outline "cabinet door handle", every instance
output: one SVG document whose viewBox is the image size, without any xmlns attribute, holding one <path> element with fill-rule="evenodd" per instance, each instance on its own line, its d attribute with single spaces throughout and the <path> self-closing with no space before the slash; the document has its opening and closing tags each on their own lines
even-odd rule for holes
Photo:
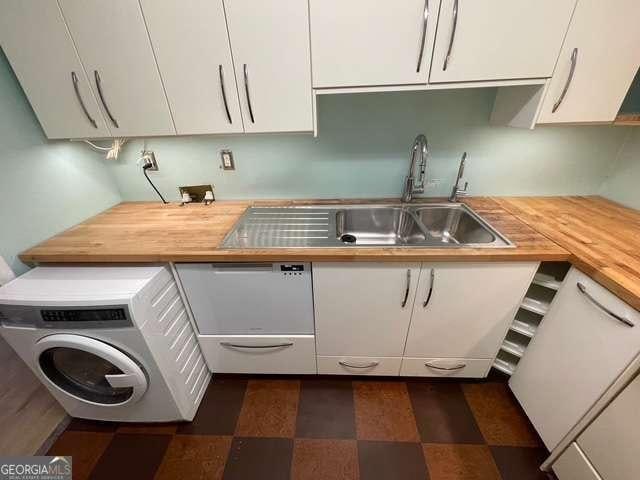
<svg viewBox="0 0 640 480">
<path fill-rule="evenodd" d="M 289 347 L 295 344 L 292 342 L 288 342 L 272 344 L 263 345 L 241 344 L 237 344 L 229 342 L 220 342 L 220 345 L 228 347 L 237 348 L 261 349 L 274 348 Z"/>
<path fill-rule="evenodd" d="M 452 25 L 452 29 L 450 39 L 446 56 L 443 65 L 443 71 L 447 71 L 446 70 L 448 66 L 455 38 L 457 26 L 458 16 L 459 2 L 458 0 L 454 0 L 453 12 Z"/>
<path fill-rule="evenodd" d="M 598 301 L 588 292 L 584 284 L 577 282 L 577 287 L 579 291 L 597 307 L 608 315 L 629 327 L 634 327 L 635 325 L 632 321 L 613 312 Z"/>
<path fill-rule="evenodd" d="M 342 366 L 350 368 L 365 369 L 374 367 L 379 365 L 379 362 L 375 361 L 373 361 L 369 363 L 358 364 L 354 364 L 343 361 L 339 361 L 338 363 Z"/>
<path fill-rule="evenodd" d="M 409 292 L 411 284 L 411 269 L 407 269 L 406 280 L 406 286 L 403 299 L 401 305 L 402 309 L 406 306 L 409 294 Z"/>
<path fill-rule="evenodd" d="M 93 127 L 97 129 L 97 125 L 96 121 L 92 118 L 87 109 L 84 102 L 79 90 L 78 79 L 76 73 L 72 70 L 71 75 L 72 81 L 75 94 L 86 117 Z"/>
<path fill-rule="evenodd" d="M 432 296 L 434 286 L 435 276 L 435 269 L 432 268 L 430 274 L 430 285 L 429 290 L 428 290 L 426 299 L 423 303 L 423 308 L 426 308 L 429 303 Z"/>
<path fill-rule="evenodd" d="M 559 98 L 558 99 L 553 106 L 552 113 L 555 113 L 561 105 L 567 93 L 572 81 L 577 63 L 578 53 L 578 48 L 574 48 L 572 52 L 571 59 L 571 65 L 568 77 Z"/>
<path fill-rule="evenodd" d="M 438 370 L 449 371 L 459 370 L 465 368 L 466 364 L 462 363 L 451 367 L 443 367 L 437 366 L 431 363 L 428 362 L 424 364 L 426 367 Z"/>
<path fill-rule="evenodd" d="M 423 57 L 427 33 L 428 22 L 429 12 L 429 0 L 425 0 L 423 12 L 423 22 L 421 38 L 420 47 L 417 64 L 416 73 L 420 72 L 421 65 Z"/>
<path fill-rule="evenodd" d="M 223 102 L 229 124 L 233 123 L 231 117 L 227 99 L 224 80 L 223 66 L 219 64 L 219 79 Z"/>
<path fill-rule="evenodd" d="M 118 122 L 117 121 L 112 114 L 105 100 L 103 92 L 101 83 L 101 79 L 98 71 L 94 69 L 94 76 L 96 85 L 101 102 L 106 112 L 114 127 L 119 128 Z"/>
<path fill-rule="evenodd" d="M 251 123 L 255 123 L 251 100 L 249 84 L 249 80 L 248 69 L 247 64 L 243 64 L 243 73 L 244 79 L 245 91 L 247 102 Z"/>
</svg>

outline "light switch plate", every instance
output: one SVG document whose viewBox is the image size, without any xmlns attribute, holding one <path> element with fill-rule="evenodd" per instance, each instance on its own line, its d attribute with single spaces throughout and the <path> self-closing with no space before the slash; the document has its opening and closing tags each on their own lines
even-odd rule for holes
<svg viewBox="0 0 640 480">
<path fill-rule="evenodd" d="M 235 170 L 235 165 L 232 151 L 230 150 L 224 149 L 226 150 L 221 150 L 220 155 L 221 156 L 222 168 L 224 170 Z"/>
</svg>

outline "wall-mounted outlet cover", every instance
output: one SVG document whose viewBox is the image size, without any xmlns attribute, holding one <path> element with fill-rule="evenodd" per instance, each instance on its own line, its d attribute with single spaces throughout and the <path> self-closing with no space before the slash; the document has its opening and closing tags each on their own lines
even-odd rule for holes
<svg viewBox="0 0 640 480">
<path fill-rule="evenodd" d="M 159 169 L 155 154 L 152 150 L 143 150 L 142 153 L 141 160 L 146 163 L 151 163 L 151 167 L 146 170 L 150 171 L 158 171 Z"/>
<path fill-rule="evenodd" d="M 221 165 L 223 170 L 235 170 L 235 164 L 232 151 L 227 149 L 225 149 L 220 151 L 221 161 Z"/>
<path fill-rule="evenodd" d="M 184 186 L 179 187 L 180 197 L 182 198 L 184 193 L 187 193 L 191 198 L 191 203 L 203 203 L 205 200 L 205 196 L 207 191 L 211 191 L 213 194 L 214 190 L 213 185 L 208 184 L 204 184 L 204 185 Z M 213 199 L 215 201 L 215 195 Z"/>
</svg>

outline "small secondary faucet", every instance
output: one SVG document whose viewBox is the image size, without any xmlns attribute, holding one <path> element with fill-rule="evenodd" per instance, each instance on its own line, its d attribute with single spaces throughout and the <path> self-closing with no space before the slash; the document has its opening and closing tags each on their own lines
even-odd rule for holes
<svg viewBox="0 0 640 480">
<path fill-rule="evenodd" d="M 425 174 L 427 166 L 428 148 L 428 143 L 425 135 L 419 134 L 415 139 L 411 149 L 411 153 L 409 171 L 404 183 L 404 188 L 402 196 L 402 202 L 411 202 L 414 193 L 423 193 L 424 191 Z M 419 169 L 419 174 L 417 183 L 414 176 L 418 157 L 420 158 Z"/>
<path fill-rule="evenodd" d="M 448 200 L 451 202 L 457 202 L 459 196 L 468 196 L 467 190 L 468 186 L 468 182 L 465 182 L 464 188 L 462 190 L 459 186 L 461 180 L 464 174 L 465 165 L 467 157 L 467 152 L 464 152 L 462 157 L 460 163 L 456 180 L 451 193 Z"/>
</svg>

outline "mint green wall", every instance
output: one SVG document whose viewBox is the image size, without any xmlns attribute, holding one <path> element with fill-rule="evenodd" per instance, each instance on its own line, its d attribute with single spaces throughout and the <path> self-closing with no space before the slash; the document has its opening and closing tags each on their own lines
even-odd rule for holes
<svg viewBox="0 0 640 480">
<path fill-rule="evenodd" d="M 633 208 L 640 209 L 640 128 L 634 128 L 629 132 L 628 136 L 621 149 L 617 160 L 613 166 L 610 176 L 606 179 L 601 188 L 600 193 L 604 196 L 618 202 Z"/>
<path fill-rule="evenodd" d="M 324 96 L 319 99 L 319 138 L 308 135 L 262 135 L 210 136 L 148 139 L 148 145 L 157 155 L 161 171 L 151 174 L 168 198 L 178 199 L 177 185 L 213 183 L 219 199 L 260 198 L 382 197 L 399 196 L 407 168 L 409 147 L 416 134 L 424 132 L 429 139 L 432 151 L 428 177 L 441 183 L 428 189 L 427 195 L 443 196 L 449 193 L 462 151 L 468 150 L 467 178 L 472 194 L 520 195 L 591 194 L 597 192 L 612 163 L 628 129 L 608 126 L 540 127 L 533 131 L 490 126 L 488 122 L 496 89 L 470 89 L 454 91 L 408 92 Z M 153 200 L 155 195 L 136 166 L 142 140 L 127 145 L 121 160 L 110 165 L 124 200 Z M 219 169 L 219 151 L 223 148 L 232 148 L 238 169 L 234 172 L 224 172 Z"/>
<path fill-rule="evenodd" d="M 120 201 L 118 189 L 103 160 L 91 153 L 85 145 L 66 141 L 54 142 L 47 141 L 3 54 L 0 49 L 0 253 L 18 274 L 27 269 L 16 257 L 19 252 L 103 210 Z"/>
</svg>

